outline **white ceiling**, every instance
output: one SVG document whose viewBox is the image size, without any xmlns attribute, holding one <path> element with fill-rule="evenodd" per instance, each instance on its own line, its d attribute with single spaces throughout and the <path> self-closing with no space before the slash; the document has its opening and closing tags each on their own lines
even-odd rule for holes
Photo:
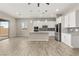
<svg viewBox="0 0 79 59">
<path fill-rule="evenodd" d="M 63 14 L 65 12 L 75 4 L 69 3 L 52 3 L 49 5 L 44 4 L 46 3 L 41 3 L 39 8 L 38 6 L 37 8 L 37 4 L 36 3 L 32 3 L 29 5 L 26 3 L 0 3 L 0 11 L 2 11 L 9 14 L 10 15 L 16 18 L 29 18 L 36 17 L 34 18 L 39 17 L 56 17 L 56 14 L 61 14 L 59 13 Z M 56 11 L 56 9 L 59 9 L 59 11 Z M 47 10 L 47 12 L 44 11 Z"/>
</svg>

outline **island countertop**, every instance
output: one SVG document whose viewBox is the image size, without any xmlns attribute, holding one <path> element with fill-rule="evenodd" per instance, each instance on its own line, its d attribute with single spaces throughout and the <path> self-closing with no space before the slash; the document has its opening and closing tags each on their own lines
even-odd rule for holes
<svg viewBox="0 0 79 59">
<path fill-rule="evenodd" d="M 48 32 L 43 31 L 40 31 L 36 32 L 30 32 L 30 34 L 48 34 Z"/>
</svg>

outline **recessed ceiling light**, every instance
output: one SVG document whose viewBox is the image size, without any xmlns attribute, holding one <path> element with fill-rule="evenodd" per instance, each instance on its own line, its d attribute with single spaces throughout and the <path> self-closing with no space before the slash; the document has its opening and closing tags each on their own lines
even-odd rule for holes
<svg viewBox="0 0 79 59">
<path fill-rule="evenodd" d="M 47 10 L 44 11 L 47 12 Z"/>
<path fill-rule="evenodd" d="M 56 9 L 56 11 L 59 11 L 59 9 Z"/>
<path fill-rule="evenodd" d="M 17 15 L 21 16 L 23 14 L 20 12 L 16 12 Z"/>
</svg>

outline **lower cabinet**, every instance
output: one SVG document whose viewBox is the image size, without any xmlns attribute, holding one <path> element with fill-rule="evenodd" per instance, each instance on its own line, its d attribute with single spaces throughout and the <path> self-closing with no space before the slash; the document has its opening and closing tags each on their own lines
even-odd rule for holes
<svg viewBox="0 0 79 59">
<path fill-rule="evenodd" d="M 72 44 L 70 44 L 74 47 L 72 48 L 79 48 L 79 36 L 77 35 L 72 35 L 72 42 L 71 40 Z"/>
<path fill-rule="evenodd" d="M 55 36 L 55 31 L 49 31 L 48 34 L 49 32 L 49 36 Z"/>
<path fill-rule="evenodd" d="M 78 37 L 79 34 L 75 34 L 73 33 L 74 34 L 66 33 L 62 33 L 62 37 L 60 38 L 62 38 L 62 42 L 69 46 L 73 48 L 79 48 L 79 35 Z"/>
<path fill-rule="evenodd" d="M 71 42 L 71 35 L 67 33 L 62 33 L 61 38 L 62 38 L 62 42 L 71 47 L 72 47 Z"/>
</svg>

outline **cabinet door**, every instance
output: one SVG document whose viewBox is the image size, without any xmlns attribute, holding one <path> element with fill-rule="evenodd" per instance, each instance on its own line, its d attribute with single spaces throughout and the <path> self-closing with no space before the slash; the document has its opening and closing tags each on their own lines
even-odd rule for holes
<svg viewBox="0 0 79 59">
<path fill-rule="evenodd" d="M 62 42 L 68 45 L 69 46 L 71 46 L 71 34 L 62 33 L 61 39 L 62 37 Z"/>
<path fill-rule="evenodd" d="M 68 15 L 66 15 L 64 21 L 65 19 L 65 24 L 64 22 L 65 25 L 63 26 L 68 27 L 69 26 Z"/>
<path fill-rule="evenodd" d="M 74 22 L 76 22 L 76 18 L 74 17 L 76 17 L 75 12 L 71 12 L 73 13 L 69 13 L 69 27 L 76 27 L 76 23 Z"/>
</svg>

